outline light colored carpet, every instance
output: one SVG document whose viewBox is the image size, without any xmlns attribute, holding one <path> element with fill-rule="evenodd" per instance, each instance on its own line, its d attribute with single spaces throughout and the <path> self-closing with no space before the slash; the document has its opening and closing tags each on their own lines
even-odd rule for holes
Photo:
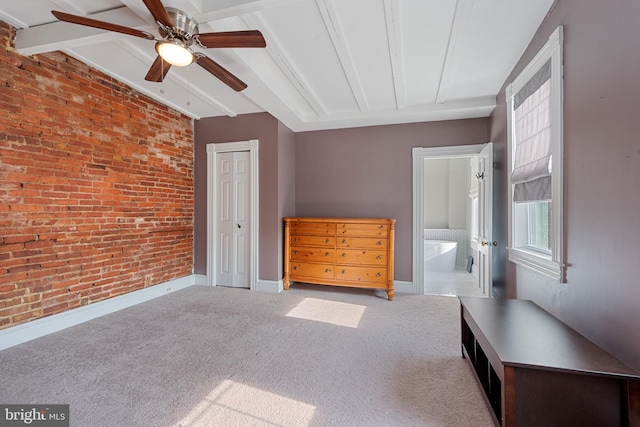
<svg viewBox="0 0 640 427">
<path fill-rule="evenodd" d="M 240 289 L 194 286 L 0 352 L 0 403 L 70 403 L 71 426 L 439 426 L 494 426 L 467 361 L 461 358 L 459 307 L 457 298 L 422 295 L 397 294 L 391 303 L 381 291 L 294 284 L 289 291 L 278 294 L 257 293 Z"/>
</svg>

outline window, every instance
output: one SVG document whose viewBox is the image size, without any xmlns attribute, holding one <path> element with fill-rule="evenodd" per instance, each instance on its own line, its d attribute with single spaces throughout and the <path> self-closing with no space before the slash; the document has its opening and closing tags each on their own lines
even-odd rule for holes
<svg viewBox="0 0 640 427">
<path fill-rule="evenodd" d="M 509 163 L 510 167 L 509 182 L 509 260 L 551 277 L 559 281 L 564 281 L 563 243 L 563 137 L 562 41 L 563 37 L 562 27 L 558 27 L 546 44 L 522 72 L 506 89 Z"/>
</svg>

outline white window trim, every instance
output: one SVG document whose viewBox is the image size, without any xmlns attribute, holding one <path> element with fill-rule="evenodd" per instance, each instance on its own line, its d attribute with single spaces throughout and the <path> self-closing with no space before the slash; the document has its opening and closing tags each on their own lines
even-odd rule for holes
<svg viewBox="0 0 640 427">
<path fill-rule="evenodd" d="M 508 143 L 509 185 L 509 197 L 508 210 L 509 232 L 508 260 L 550 277 L 560 282 L 565 282 L 565 275 L 563 225 L 564 212 L 563 205 L 563 68 L 562 60 L 563 56 L 563 27 L 559 26 L 551 35 L 547 42 L 522 72 L 506 87 Z M 521 247 L 515 247 L 513 187 L 511 180 L 511 171 L 513 167 L 513 129 L 512 125 L 513 103 L 513 97 L 549 59 L 551 62 L 551 125 L 552 149 L 552 183 L 551 254 L 547 255 Z"/>
</svg>

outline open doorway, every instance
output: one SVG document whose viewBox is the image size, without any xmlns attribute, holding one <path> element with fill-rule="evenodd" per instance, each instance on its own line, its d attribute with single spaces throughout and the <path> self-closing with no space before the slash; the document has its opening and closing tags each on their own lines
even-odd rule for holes
<svg viewBox="0 0 640 427">
<path fill-rule="evenodd" d="M 478 269 L 473 261 L 477 259 L 478 215 L 478 201 L 477 168 L 478 156 L 465 157 L 424 158 L 424 215 L 423 244 L 424 248 L 423 265 L 425 294 L 464 296 L 484 296 L 479 286 Z"/>
<path fill-rule="evenodd" d="M 414 148 L 414 243 L 413 278 L 417 293 L 444 295 L 471 296 L 491 296 L 491 213 L 492 145 L 488 144 L 451 147 Z"/>
</svg>

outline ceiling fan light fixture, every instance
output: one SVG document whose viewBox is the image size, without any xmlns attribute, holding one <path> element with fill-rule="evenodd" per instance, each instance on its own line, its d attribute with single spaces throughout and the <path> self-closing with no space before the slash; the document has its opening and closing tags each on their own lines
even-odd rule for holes
<svg viewBox="0 0 640 427">
<path fill-rule="evenodd" d="M 195 58 L 193 52 L 181 41 L 177 39 L 171 39 L 173 40 L 158 41 L 155 46 L 157 53 L 167 62 L 174 66 L 186 66 L 192 63 Z"/>
</svg>

